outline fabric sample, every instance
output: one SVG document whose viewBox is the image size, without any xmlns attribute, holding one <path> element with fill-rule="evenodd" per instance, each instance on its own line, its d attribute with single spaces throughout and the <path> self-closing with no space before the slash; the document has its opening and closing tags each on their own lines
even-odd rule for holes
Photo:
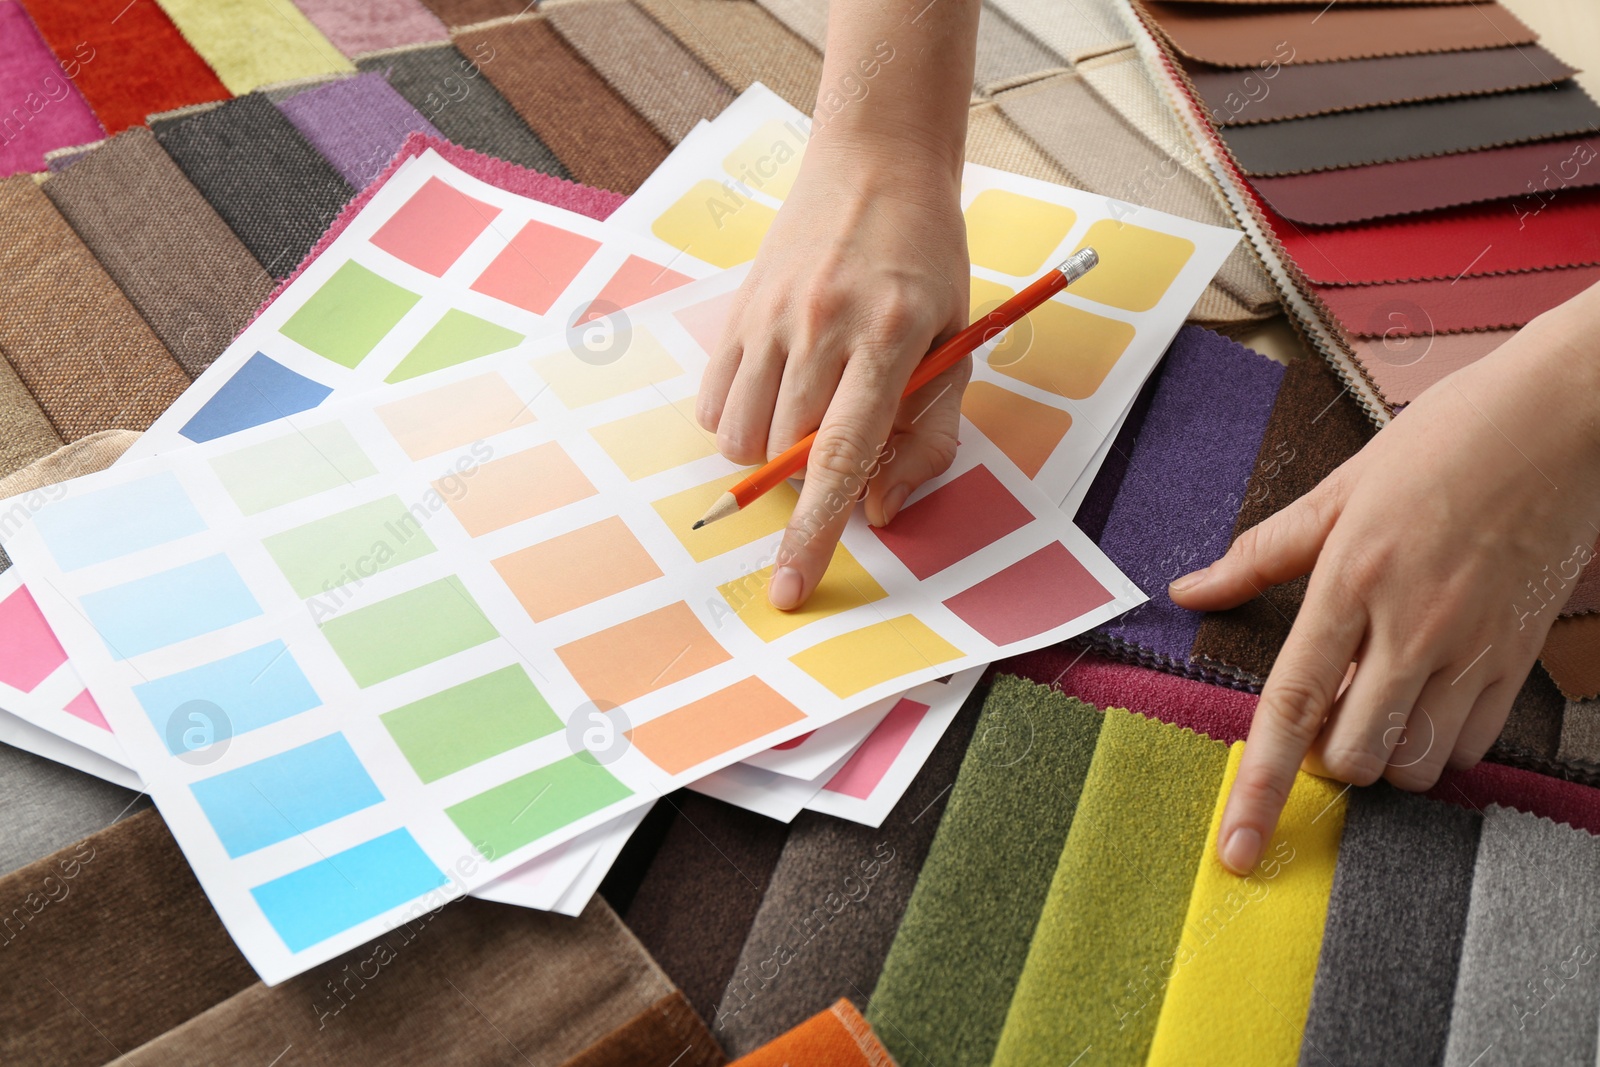
<svg viewBox="0 0 1600 1067">
<path fill-rule="evenodd" d="M 925 1064 L 985 1066 L 991 1061 L 1048 892 L 1101 731 L 1102 715 L 1098 709 L 1027 681 L 1004 675 L 997 677 L 982 710 L 941 821 L 870 1002 L 866 1016 L 902 1067 Z"/>
<path fill-rule="evenodd" d="M 1209 169 L 1196 150 L 1192 141 L 1173 112 L 1164 90 L 1157 86 L 1135 47 L 1130 46 L 1116 51 L 1082 60 L 1074 68 L 1100 100 L 1121 116 L 1124 121 L 1173 160 L 1205 182 L 1211 182 Z"/>
<path fill-rule="evenodd" d="M 273 83 L 352 71 L 350 63 L 289 0 L 157 0 L 184 37 L 207 62 L 230 92 L 239 95 Z"/>
<path fill-rule="evenodd" d="M 65 442 L 108 428 L 145 429 L 190 383 L 187 376 L 30 177 L 20 176 L 0 182 L 0 292 L 0 349 Z"/>
<path fill-rule="evenodd" d="M 293 95 L 276 105 L 308 142 L 329 162 L 352 189 L 360 189 L 382 172 L 411 132 L 439 136 L 439 131 L 389 85 L 381 74 L 374 72 L 328 83 Z"/>
<path fill-rule="evenodd" d="M 713 119 L 735 98 L 732 91 L 669 33 L 628 0 L 561 0 L 543 5 L 540 10 L 571 47 L 583 57 L 628 104 L 651 124 L 670 144 L 677 145 L 699 121 Z"/>
<path fill-rule="evenodd" d="M 738 1067 L 788 1067 L 803 1064 L 813 1067 L 895 1067 L 895 1063 L 852 1003 L 847 999 L 841 999 L 832 1006 L 767 1044 L 736 1061 Z"/>
<path fill-rule="evenodd" d="M 0 358 L 0 478 L 5 477 L 53 451 L 61 445 L 61 439 L 49 419 L 8 362 Z"/>
<path fill-rule="evenodd" d="M 1069 186 L 1082 187 L 1083 183 L 1068 171 L 1059 161 L 1047 154 L 1004 115 L 998 105 L 992 102 L 976 102 L 969 108 L 965 155 L 967 161 Z"/>
<path fill-rule="evenodd" d="M 147 808 L 150 802 L 132 791 L 24 751 L 0 743 L 0 813 L 8 829 L 0 841 L 0 874 L 7 874 L 72 844 L 82 837 L 109 826 L 120 817 Z M 8 896 L 0 898 L 8 910 L 19 902 Z M 13 927 L 5 927 L 5 935 L 15 935 Z"/>
<path fill-rule="evenodd" d="M 703 1021 L 679 991 L 673 991 L 638 1013 L 635 1017 L 563 1063 L 561 1067 L 674 1067 L 678 1064 L 691 1063 L 711 1066 L 726 1063 L 725 1056 L 710 1035 Z"/>
<path fill-rule="evenodd" d="M 1076 62 L 1088 56 L 1118 49 L 1131 43 L 1130 35 L 1113 0 L 1078 0 L 1065 4 L 1055 0 L 992 0 L 996 6 L 1036 39 L 1065 60 Z"/>
<path fill-rule="evenodd" d="M 352 189 L 263 94 L 251 94 L 204 111 L 153 123 L 157 140 L 266 270 L 275 277 L 284 277 L 294 268 L 352 193 Z"/>
<path fill-rule="evenodd" d="M 370 52 L 416 44 L 448 41 L 448 29 L 418 0 L 295 0 L 296 5 L 317 28 L 346 56 L 352 59 Z"/>
<path fill-rule="evenodd" d="M 1567 703 L 1542 666 L 1536 663 L 1514 700 L 1511 710 L 1499 736 L 1490 751 L 1495 756 L 1529 756 L 1545 760 L 1558 758 Z"/>
<path fill-rule="evenodd" d="M 1443 1057 L 1482 818 L 1479 813 L 1406 794 L 1383 782 L 1350 792 L 1299 1064 L 1305 1067 L 1331 1062 L 1354 1067 L 1439 1063 Z"/>
<path fill-rule="evenodd" d="M 1100 542 L 1102 549 L 1140 588 L 1152 591 L 1150 600 L 1094 632 L 1123 654 L 1176 670 L 1185 671 L 1202 615 L 1179 608 L 1164 593 L 1169 581 L 1211 562 L 1224 552 L 1285 368 L 1218 335 L 1189 326 L 1178 333 L 1159 370 L 1160 379 Z M 1214 388 L 1217 381 L 1230 382 L 1228 391 Z"/>
<path fill-rule="evenodd" d="M 466 54 L 494 53 L 494 62 L 480 62 L 482 71 L 542 141 L 559 157 L 572 177 L 581 182 L 624 193 L 635 190 L 671 150 L 668 142 L 604 82 L 603 78 L 557 34 L 544 17 L 531 15 L 521 19 L 457 33 L 456 44 Z"/>
<path fill-rule="evenodd" d="M 1225 67 L 1247 67 L 1273 63 L 1304 63 L 1533 44 L 1536 35 L 1498 3 L 1337 6 L 1311 21 L 1303 8 L 1287 5 L 1261 9 L 1229 4 L 1172 3 L 1167 0 L 1140 0 L 1140 5 L 1175 49 L 1190 58 Z"/>
<path fill-rule="evenodd" d="M 8 0 L 0 5 L 0 99 L 5 109 L 0 115 L 0 178 L 21 172 L 44 171 L 46 154 L 56 149 L 99 139 L 105 133 L 75 84 L 65 72 L 19 2 Z"/>
<path fill-rule="evenodd" d="M 1600 706 L 1592 701 L 1568 701 L 1564 707 L 1558 753 L 1558 758 L 1564 761 L 1600 765 Z"/>
<path fill-rule="evenodd" d="M 1285 175 L 1468 152 L 1506 145 L 1579 135 L 1596 127 L 1600 109 L 1577 84 L 1569 81 L 1555 86 L 1306 117 L 1265 124 L 1223 127 L 1220 135 L 1244 173 L 1255 176 Z"/>
<path fill-rule="evenodd" d="M 1320 360 L 1304 358 L 1292 362 L 1285 373 L 1228 543 L 1315 488 L 1331 472 L 1362 447 L 1374 432 L 1370 423 L 1331 370 Z M 1303 599 L 1307 582 L 1304 578 L 1269 589 L 1256 599 L 1228 611 L 1207 613 L 1201 620 L 1192 645 L 1192 660 L 1255 685 L 1266 679 Z"/>
<path fill-rule="evenodd" d="M 1600 265 L 1508 274 L 1471 276 L 1453 280 L 1438 280 L 1370 285 L 1313 287 L 1318 298 L 1349 334 L 1364 338 L 1429 337 L 1438 334 L 1521 328 L 1541 313 L 1568 300 L 1600 280 Z"/>
<path fill-rule="evenodd" d="M 726 83 L 739 93 L 758 80 L 806 115 L 813 114 L 823 62 L 819 53 L 752 0 L 635 0 L 645 11 L 695 54 Z"/>
<path fill-rule="evenodd" d="M 829 0 L 760 0 L 761 6 L 798 36 L 803 39 L 819 52 L 825 50 Z"/>
<path fill-rule="evenodd" d="M 1244 877 L 1224 869 L 1214 848 L 1224 807 L 1235 780 L 1244 745 L 1241 741 L 1230 749 L 1173 966 L 1147 1060 L 1152 1067 L 1181 1064 L 1272 1065 L 1294 1062 L 1299 1055 L 1340 843 L 1348 787 L 1298 771 L 1272 839 L 1256 867 Z"/>
<path fill-rule="evenodd" d="M 75 0 L 31 5 L 29 13 L 76 86 L 110 135 L 143 123 L 148 115 L 188 105 L 227 99 L 230 94 L 208 64 L 186 42 L 163 10 L 155 3 L 126 4 L 126 0 Z"/>
<path fill-rule="evenodd" d="M 975 89 L 982 93 L 1065 66 L 1063 59 L 1053 53 L 991 2 L 982 5 L 978 27 L 975 66 Z"/>
<path fill-rule="evenodd" d="M 1444 1063 L 1449 1067 L 1468 1067 L 1493 1046 L 1495 1061 L 1521 1063 L 1594 1063 L 1600 1019 L 1600 977 L 1594 968 L 1593 917 L 1600 908 L 1600 842 L 1589 834 L 1511 809 L 1492 807 L 1486 812 L 1476 859 Z"/>
<path fill-rule="evenodd" d="M 1552 626 L 1540 655 L 1541 662 L 1561 692 L 1570 700 L 1589 700 L 1600 697 L 1600 612 L 1568 618 L 1558 618 Z"/>
<path fill-rule="evenodd" d="M 1379 339 L 1349 338 L 1349 344 L 1360 367 L 1376 386 L 1384 401 L 1393 406 L 1406 405 L 1443 377 L 1486 356 L 1515 335 L 1516 329 L 1506 329 L 1412 338 L 1394 337 Z"/>
<path fill-rule="evenodd" d="M 382 72 L 393 87 L 448 139 L 456 145 L 515 165 L 563 178 L 572 176 L 489 81 L 481 77 L 481 62 L 491 62 L 496 53 L 487 43 L 481 57 L 469 58 L 449 43 L 366 56 L 358 64 L 361 70 Z"/>
<path fill-rule="evenodd" d="M 139 438 L 139 432 L 127 430 L 106 430 L 89 435 L 62 446 L 22 468 L 0 479 L 0 500 L 103 470 L 115 463 Z"/>
<path fill-rule="evenodd" d="M 167 348 L 192 377 L 201 373 L 248 323 L 271 289 L 271 278 L 145 128 L 136 126 L 101 144 L 70 169 L 50 177 L 41 187 Z"/>
<path fill-rule="evenodd" d="M 1558 0 L 1509 0 L 1505 6 L 1544 40 L 1558 42 L 1562 54 L 1578 68 L 1577 80 L 1586 87 L 1593 96 L 1600 96 L 1600 26 L 1586 16 L 1587 12 Z"/>
<path fill-rule="evenodd" d="M 529 9 L 526 0 L 422 0 L 426 5 L 444 24 L 452 29 L 490 20 L 522 14 Z"/>
<path fill-rule="evenodd" d="M 897 805 L 878 829 L 804 811 L 791 824 L 788 839 L 719 1006 L 712 1033 L 736 1056 L 757 1047 L 843 996 L 857 1004 L 870 998 L 933 837 L 977 719 L 978 701 L 969 698 Z"/>
<path fill-rule="evenodd" d="M 1600 789 L 1515 767 L 1485 761 L 1466 772 L 1444 771 L 1437 785 L 1425 794 L 1432 798 L 1482 811 L 1495 804 L 1511 807 L 1600 836 Z"/>
<path fill-rule="evenodd" d="M 1073 522 L 1092 540 L 1098 543 L 1102 535 L 1117 493 L 1126 474 L 1134 445 L 1153 399 L 1159 375 L 1153 374 L 1143 384 L 1091 484 L 1073 517 Z"/>
<path fill-rule="evenodd" d="M 1174 963 L 1196 873 L 1209 842 L 1207 831 L 1228 755 L 1224 744 L 1115 708 L 1106 711 L 1106 722 L 995 1057 L 997 1067 L 1067 1063 L 1079 1055 L 1083 1066 L 1145 1062 Z"/>
</svg>

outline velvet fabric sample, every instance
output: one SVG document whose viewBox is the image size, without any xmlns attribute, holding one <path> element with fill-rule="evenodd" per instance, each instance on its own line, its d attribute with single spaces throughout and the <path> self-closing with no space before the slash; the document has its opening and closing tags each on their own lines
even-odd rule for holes
<svg viewBox="0 0 1600 1067">
<path fill-rule="evenodd" d="M 719 1006 L 712 1031 L 735 1056 L 758 1047 L 842 996 L 857 1004 L 870 998 L 929 848 L 973 730 L 982 697 L 976 692 L 955 718 L 899 803 L 877 829 L 806 811 L 793 821 L 785 846 Z"/>
<path fill-rule="evenodd" d="M 132 791 L 24 751 L 0 743 L 0 815 L 8 829 L 0 841 L 0 875 L 9 874 L 114 823 L 119 817 L 147 808 L 150 802 Z M 15 931 L 14 922 L 1 936 L 8 942 Z M 3 898 L 8 910 L 19 902 L 9 897 Z"/>
<path fill-rule="evenodd" d="M 1559 618 L 1553 623 L 1541 653 L 1541 662 L 1561 692 L 1570 700 L 1590 700 L 1600 696 L 1600 612 L 1568 618 Z"/>
<path fill-rule="evenodd" d="M 298 79 L 353 71 L 349 62 L 289 0 L 157 0 L 184 37 L 207 62 L 232 94 L 244 94 L 266 85 Z"/>
<path fill-rule="evenodd" d="M 1027 681 L 1004 675 L 995 678 L 935 836 L 868 1007 L 867 1017 L 902 1067 L 926 1064 L 984 1067 L 991 1061 L 1070 827 L 1101 731 L 1102 715 L 1098 709 Z"/>
<path fill-rule="evenodd" d="M 797 1067 L 802 1064 L 812 1067 L 895 1067 L 894 1061 L 849 999 L 842 999 L 829 1008 L 736 1061 L 738 1067 Z"/>
<path fill-rule="evenodd" d="M 645 11 L 699 57 L 717 75 L 739 93 L 758 80 L 803 113 L 811 115 L 816 105 L 822 62 L 819 52 L 751 0 L 635 0 Z"/>
<path fill-rule="evenodd" d="M 47 455 L 61 445 L 61 439 L 49 419 L 8 362 L 0 358 L 0 478 L 8 475 Z"/>
<path fill-rule="evenodd" d="M 69 170 L 49 177 L 41 187 L 167 348 L 192 377 L 202 372 L 245 326 L 271 290 L 272 279 L 145 128 L 136 126 L 101 144 Z"/>
<path fill-rule="evenodd" d="M 1102 536 L 1118 491 L 1127 472 L 1133 448 L 1151 404 L 1159 378 L 1159 374 L 1153 374 L 1144 383 L 1073 518 L 1074 524 L 1097 544 Z"/>
<path fill-rule="evenodd" d="M 677 817 L 677 811 L 673 804 L 658 803 L 653 805 L 626 842 L 600 884 L 598 892 L 619 915 L 626 915 Z M 680 794 L 674 796 L 674 804 L 682 798 Z"/>
<path fill-rule="evenodd" d="M 410 133 L 440 136 L 439 131 L 389 85 L 381 73 L 373 72 L 335 81 L 300 92 L 278 103 L 278 108 L 315 149 L 329 162 L 352 189 L 362 189 L 386 167 Z"/>
<path fill-rule="evenodd" d="M 0 178 L 20 172 L 44 171 L 46 153 L 59 148 L 99 139 L 105 132 L 71 78 L 67 76 L 19 1 L 5 0 L 0 3 L 0 104 L 6 109 L 0 113 Z"/>
<path fill-rule="evenodd" d="M 1358 363 L 1377 388 L 1385 402 L 1393 406 L 1405 405 L 1443 377 L 1486 356 L 1515 335 L 1516 329 L 1506 329 L 1417 337 L 1396 336 L 1382 339 L 1350 338 L 1349 343 Z"/>
<path fill-rule="evenodd" d="M 1383 782 L 1350 793 L 1300 1059 L 1301 1067 L 1333 1063 L 1355 1067 L 1439 1063 L 1443 1057 L 1482 818 L 1477 812 L 1405 794 Z"/>
<path fill-rule="evenodd" d="M 1368 338 L 1415 336 L 1424 338 L 1440 334 L 1521 328 L 1541 313 L 1579 294 L 1600 279 L 1600 265 L 1497 275 L 1478 275 L 1457 279 L 1351 286 L 1316 286 L 1316 295 L 1351 335 Z"/>
<path fill-rule="evenodd" d="M 725 1056 L 710 1035 L 703 1021 L 680 991 L 673 991 L 638 1013 L 635 1017 L 563 1063 L 561 1067 L 675 1067 L 680 1064 L 693 1063 L 713 1067 L 727 1062 Z"/>
<path fill-rule="evenodd" d="M 1542 666 L 1536 663 L 1515 698 L 1506 722 L 1491 751 L 1491 757 L 1530 757 L 1546 760 L 1559 758 L 1567 702 Z"/>
<path fill-rule="evenodd" d="M 296 5 L 341 52 L 352 59 L 370 52 L 416 44 L 448 41 L 448 29 L 418 0 L 296 0 Z"/>
<path fill-rule="evenodd" d="M 267 271 L 275 277 L 287 276 L 350 197 L 353 190 L 263 94 L 250 94 L 202 112 L 156 122 L 153 126 L 158 141 Z"/>
<path fill-rule="evenodd" d="M 364 71 L 377 71 L 452 143 L 522 167 L 565 178 L 572 176 L 489 81 L 481 76 L 481 64 L 447 43 L 366 56 L 357 65 Z M 490 44 L 483 53 L 486 63 L 496 54 Z"/>
<path fill-rule="evenodd" d="M 1589 834 L 1506 808 L 1490 807 L 1486 813 L 1476 859 L 1444 1063 L 1449 1067 L 1469 1067 L 1492 1045 L 1499 1063 L 1594 1063 L 1600 1022 L 1600 977 L 1594 968 L 1593 917 L 1600 909 L 1600 842 Z"/>
<path fill-rule="evenodd" d="M 106 428 L 144 429 L 189 385 L 188 377 L 30 177 L 20 176 L 0 182 L 0 292 L 0 350 L 49 418 L 61 440 L 68 442 Z"/>
<path fill-rule="evenodd" d="M 1105 712 L 1106 721 L 994 1059 L 996 1067 L 1068 1063 L 1078 1056 L 1083 1066 L 1145 1062 L 1160 1013 L 1196 874 L 1209 840 L 1206 836 L 1228 754 L 1223 744 L 1113 707 Z"/>
<path fill-rule="evenodd" d="M 468 55 L 494 54 L 493 62 L 480 62 L 482 71 L 577 181 L 628 194 L 638 187 L 670 151 L 669 143 L 620 97 L 555 31 L 544 16 L 531 16 L 456 33 L 456 45 Z"/>
</svg>

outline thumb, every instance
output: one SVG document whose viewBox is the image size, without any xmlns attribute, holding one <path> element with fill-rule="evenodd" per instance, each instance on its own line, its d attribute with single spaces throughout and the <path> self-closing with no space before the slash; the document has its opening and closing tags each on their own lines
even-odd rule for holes
<svg viewBox="0 0 1600 1067">
<path fill-rule="evenodd" d="M 890 523 L 913 491 L 923 483 L 947 471 L 955 457 L 958 443 L 961 399 L 971 374 L 971 361 L 967 358 L 940 375 L 923 388 L 900 403 L 882 463 L 869 484 L 864 504 L 866 518 L 875 527 Z"/>
</svg>

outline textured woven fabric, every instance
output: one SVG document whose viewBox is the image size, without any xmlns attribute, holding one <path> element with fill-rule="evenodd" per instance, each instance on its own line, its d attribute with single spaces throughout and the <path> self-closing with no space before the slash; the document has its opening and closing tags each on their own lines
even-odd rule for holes
<svg viewBox="0 0 1600 1067">
<path fill-rule="evenodd" d="M 991 1060 L 1067 836 L 1103 723 L 1098 709 L 1012 676 L 999 676 L 989 693 L 923 868 L 869 1004 L 867 1018 L 902 1067 L 939 1064 L 943 1067 L 985 1067 Z"/>
<path fill-rule="evenodd" d="M 758 80 L 808 116 L 814 111 L 822 65 L 821 53 L 752 0 L 635 0 L 641 7 L 699 57 L 722 80 L 741 92 Z"/>
<path fill-rule="evenodd" d="M 208 110 L 154 123 L 153 128 L 161 145 L 267 271 L 278 278 L 289 274 L 352 194 L 352 189 L 263 94 L 250 94 Z"/>
<path fill-rule="evenodd" d="M 1468 1067 L 1474 1063 L 1594 1064 L 1600 1015 L 1600 971 L 1595 967 L 1594 918 L 1600 911 L 1600 840 L 1586 833 L 1510 809 L 1491 807 L 1486 812 L 1477 854 L 1444 1061 L 1447 1067 Z M 1493 1056 L 1482 1058 L 1492 1045 Z"/>
<path fill-rule="evenodd" d="M 1350 793 L 1300 1059 L 1300 1067 L 1317 1067 L 1330 1062 L 1351 1067 L 1376 1067 L 1439 1063 L 1443 1057 L 1482 817 L 1478 813 L 1406 794 L 1381 783 Z"/>
<path fill-rule="evenodd" d="M 1143 384 L 1100 467 L 1096 473 L 1073 518 L 1074 524 L 1092 540 L 1098 542 L 1102 536 L 1118 491 L 1127 472 L 1133 447 L 1153 399 L 1160 376 L 1152 374 Z"/>
<path fill-rule="evenodd" d="M 53 0 L 29 4 L 29 11 L 42 34 L 109 134 L 143 123 L 148 115 L 188 105 L 226 99 L 230 94 L 208 64 L 190 47 L 162 9 L 155 3 L 128 4 L 126 0 Z"/>
<path fill-rule="evenodd" d="M 1085 57 L 1124 47 L 1130 43 L 1130 35 L 1123 23 L 1114 0 L 1074 0 L 1064 3 L 1059 0 L 991 0 L 997 7 L 1043 44 L 1065 59 L 1075 61 Z"/>
<path fill-rule="evenodd" d="M 563 1063 L 561 1067 L 678 1067 L 683 1064 L 697 1064 L 711 1067 L 725 1063 L 726 1058 L 701 1019 L 680 991 L 674 991 L 641 1011 L 633 1018 Z"/>
<path fill-rule="evenodd" d="M 103 129 L 71 78 L 67 76 L 19 1 L 0 2 L 0 110 L 0 178 L 20 172 L 44 171 L 46 152 L 98 139 L 104 135 Z"/>
<path fill-rule="evenodd" d="M 997 105 L 991 102 L 975 102 L 969 109 L 964 157 L 970 162 L 1016 173 L 1061 185 L 1082 187 L 1082 182 L 1074 177 L 1061 163 L 1044 152 L 1005 116 Z"/>
<path fill-rule="evenodd" d="M 134 127 L 100 145 L 72 167 L 45 180 L 43 190 L 167 348 L 192 377 L 202 372 L 244 327 L 271 290 L 271 278 L 145 128 Z"/>
<path fill-rule="evenodd" d="M 739 1067 L 895 1067 L 894 1061 L 852 1003 L 842 998 L 831 1007 L 735 1062 Z"/>
<path fill-rule="evenodd" d="M 482 77 L 480 60 L 463 55 L 451 43 L 385 53 L 360 60 L 361 70 L 383 72 L 392 86 L 451 142 L 512 164 L 565 178 L 572 176 L 491 83 Z M 482 62 L 492 62 L 496 53 L 491 43 L 486 42 Z"/>
<path fill-rule="evenodd" d="M 532 16 L 457 33 L 456 45 L 470 56 L 490 49 L 497 58 L 482 64 L 482 71 L 577 181 L 628 194 L 637 188 L 670 152 L 670 145 L 569 46 L 542 16 Z"/>
<path fill-rule="evenodd" d="M 7 874 L 72 844 L 86 835 L 104 828 L 123 815 L 140 810 L 150 803 L 136 793 L 27 752 L 0 743 L 0 818 L 7 828 L 0 840 L 0 874 Z M 0 942 L 7 941 L 14 930 L 1 927 Z M 18 902 L 8 897 L 0 897 L 8 910 Z"/>
<path fill-rule="evenodd" d="M 229 91 L 240 95 L 273 83 L 351 71 L 351 64 L 289 0 L 157 0 L 181 33 L 217 74 Z"/>
<path fill-rule="evenodd" d="M 825 49 L 829 0 L 758 0 L 763 7 L 790 30 L 820 52 Z"/>
<path fill-rule="evenodd" d="M 994 1061 L 996 1065 L 1061 1064 L 1081 1055 L 1083 1065 L 1143 1063 L 1156 1025 L 1190 895 L 1227 756 L 1225 745 L 1126 711 L 1110 710 L 1056 871 Z"/>
<path fill-rule="evenodd" d="M 139 431 L 113 429 L 97 432 L 57 448 L 20 469 L 0 479 L 0 500 L 103 470 L 115 463 L 140 437 Z"/>
<path fill-rule="evenodd" d="M 49 419 L 8 362 L 0 358 L 0 478 L 8 475 L 47 455 L 61 445 L 61 439 Z"/>
<path fill-rule="evenodd" d="M 1558 753 L 1560 760 L 1600 765 L 1600 702 L 1590 701 L 1568 701 L 1564 707 Z"/>
<path fill-rule="evenodd" d="M 188 377 L 30 177 L 19 176 L 0 182 L 0 337 L 0 349 L 47 416 L 63 442 L 109 428 L 145 429 L 188 386 Z"/>
<path fill-rule="evenodd" d="M 453 29 L 489 20 L 518 15 L 531 9 L 526 0 L 423 0 L 424 4 L 447 26 Z"/>
<path fill-rule="evenodd" d="M 806 811 L 796 818 L 717 1012 L 712 1031 L 735 1056 L 755 1049 L 843 996 L 859 1006 L 870 997 L 937 828 L 947 798 L 972 734 L 979 706 L 969 698 L 895 808 L 877 829 Z"/>
<path fill-rule="evenodd" d="M 1541 653 L 1541 662 L 1560 691 L 1570 700 L 1593 700 L 1600 696 L 1600 612 L 1568 618 L 1558 618 L 1553 624 Z"/>
<path fill-rule="evenodd" d="M 1495 754 L 1509 754 L 1547 759 L 1556 757 L 1559 751 L 1566 702 L 1542 666 L 1536 664 L 1516 696 L 1505 724 L 1491 751 Z"/>
<path fill-rule="evenodd" d="M 1075 70 L 1098 98 L 1148 141 L 1203 182 L 1211 184 L 1208 169 L 1171 108 L 1143 65 L 1136 49 L 1130 46 L 1113 52 L 1087 59 L 1077 65 Z M 1270 285 L 1263 276 L 1261 285 Z"/>
<path fill-rule="evenodd" d="M 295 0 L 296 5 L 339 50 L 352 59 L 370 52 L 416 44 L 448 41 L 448 29 L 418 0 Z"/>
<path fill-rule="evenodd" d="M 712 119 L 735 98 L 733 92 L 670 34 L 629 0 L 552 0 L 540 9 L 566 41 L 638 112 L 670 143 L 676 145 L 699 121 Z"/>
<path fill-rule="evenodd" d="M 984 3 L 980 13 L 976 48 L 975 87 L 980 93 L 1012 84 L 1064 66 L 1063 60 L 1022 28 L 993 3 Z"/>
<path fill-rule="evenodd" d="M 381 73 L 373 72 L 311 88 L 279 102 L 277 106 L 302 135 L 330 163 L 351 188 L 360 190 L 385 169 L 409 134 L 418 133 L 440 136 L 439 131 L 389 85 Z"/>
</svg>

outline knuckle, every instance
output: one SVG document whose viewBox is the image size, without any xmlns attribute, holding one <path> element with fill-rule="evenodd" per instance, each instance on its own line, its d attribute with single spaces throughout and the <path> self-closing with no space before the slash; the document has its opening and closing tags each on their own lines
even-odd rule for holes
<svg viewBox="0 0 1600 1067">
<path fill-rule="evenodd" d="M 1235 782 L 1234 792 L 1249 809 L 1255 811 L 1280 811 L 1288 801 L 1289 785 L 1270 775 L 1262 773 L 1241 774 Z"/>
<path fill-rule="evenodd" d="M 819 433 L 810 453 L 808 468 L 811 473 L 829 476 L 836 480 L 842 480 L 860 474 L 864 458 L 869 450 L 863 435 L 853 430 L 845 428 L 834 428 Z"/>
<path fill-rule="evenodd" d="M 1262 712 L 1274 719 L 1281 730 L 1301 744 L 1308 746 L 1320 731 L 1325 717 L 1324 701 L 1317 687 L 1308 679 L 1290 676 L 1280 680 L 1269 701 L 1264 699 Z"/>
<path fill-rule="evenodd" d="M 1436 784 L 1442 772 L 1442 766 L 1431 758 L 1406 766 L 1389 766 L 1384 773 L 1384 778 L 1393 786 L 1406 792 L 1425 792 Z"/>
<path fill-rule="evenodd" d="M 1322 754 L 1322 763 L 1331 775 L 1341 781 L 1360 786 L 1370 785 L 1383 776 L 1386 770 L 1385 760 L 1379 755 L 1365 748 L 1340 746 L 1335 748 L 1331 747 Z"/>
<path fill-rule="evenodd" d="M 1465 742 L 1457 744 L 1445 764 L 1449 769 L 1457 771 L 1466 771 L 1476 766 L 1486 755 L 1490 744 L 1481 742 Z"/>
</svg>

